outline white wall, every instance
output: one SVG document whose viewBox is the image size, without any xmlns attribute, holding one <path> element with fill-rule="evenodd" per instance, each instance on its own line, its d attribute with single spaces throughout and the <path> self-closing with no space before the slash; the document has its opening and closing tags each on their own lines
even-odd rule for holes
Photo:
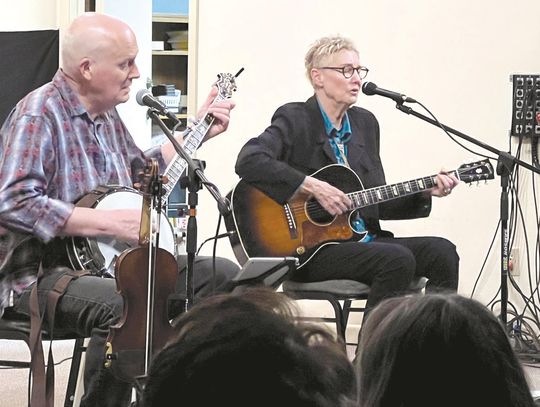
<svg viewBox="0 0 540 407">
<path fill-rule="evenodd" d="M 244 143 L 264 130 L 276 108 L 283 103 L 307 99 L 313 93 L 304 74 L 303 57 L 310 44 L 317 38 L 326 35 L 341 34 L 354 39 L 361 53 L 361 62 L 370 68 L 368 79 L 382 87 L 410 95 L 423 103 L 444 123 L 498 149 L 508 150 L 513 88 L 508 76 L 513 73 L 540 73 L 540 25 L 526 21 L 527 16 L 540 15 L 540 2 L 533 0 L 519 0 L 515 2 L 458 0 L 434 2 L 426 0 L 399 2 L 388 0 L 310 0 L 259 2 L 244 0 L 199 0 L 199 100 L 204 97 L 217 72 L 235 72 L 242 66 L 246 70 L 237 80 L 238 90 L 234 98 L 237 103 L 227 135 L 211 141 L 199 149 L 199 157 L 207 160 L 207 176 L 226 193 L 237 181 L 234 166 L 238 151 Z M 478 188 L 462 185 L 447 199 L 435 199 L 431 216 L 427 219 L 386 223 L 398 235 L 441 235 L 454 241 L 461 257 L 461 292 L 469 295 L 480 269 L 499 219 L 499 178 Z M 397 182 L 435 173 L 441 168 L 454 169 L 463 163 L 481 159 L 452 142 L 441 130 L 397 110 L 389 99 L 361 95 L 358 104 L 374 112 L 380 121 L 382 133 L 382 155 L 389 182 Z M 480 298 L 486 301 L 495 295 L 500 282 L 498 242 L 480 282 Z M 213 234 L 217 217 L 215 205 L 206 192 L 199 209 L 200 238 Z M 227 242 L 219 245 L 221 253 L 231 255 Z M 529 194 L 528 211 L 532 215 Z M 524 270 L 520 278 L 525 286 Z M 530 161 L 530 154 L 521 157 Z"/>
</svg>

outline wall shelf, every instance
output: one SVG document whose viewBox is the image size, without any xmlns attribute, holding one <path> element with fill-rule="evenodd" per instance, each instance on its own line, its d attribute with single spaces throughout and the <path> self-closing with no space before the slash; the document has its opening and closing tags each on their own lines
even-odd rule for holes
<svg viewBox="0 0 540 407">
<path fill-rule="evenodd" d="M 158 13 L 154 13 L 152 18 L 153 22 L 162 23 L 183 23 L 188 24 L 189 18 L 187 15 L 164 14 Z"/>
<path fill-rule="evenodd" d="M 181 92 L 181 100 L 178 112 L 174 115 L 181 121 L 181 125 L 177 130 L 181 131 L 186 125 L 190 106 L 194 105 L 193 99 L 196 95 L 194 86 L 196 70 L 191 68 L 195 66 L 196 58 L 196 38 L 194 34 L 196 26 L 196 1 L 190 1 L 190 12 L 195 12 L 191 19 L 188 15 L 152 13 L 152 41 L 158 41 L 163 42 L 163 50 L 151 50 L 152 72 L 151 80 L 153 85 L 172 85 Z M 169 198 L 168 207 L 168 215 L 172 217 L 179 217 L 178 210 L 186 206 L 186 192 L 176 184 Z M 152 125 L 152 144 L 158 144 L 164 140 L 164 135 L 157 125 Z M 176 3 L 167 5 L 179 10 L 180 6 Z M 162 120 L 168 121 L 167 117 L 161 117 Z M 180 231 L 183 227 L 177 226 Z"/>
<path fill-rule="evenodd" d="M 188 56 L 188 51 L 186 50 L 162 50 L 164 51 L 158 50 L 153 50 L 152 53 L 153 56 Z"/>
</svg>

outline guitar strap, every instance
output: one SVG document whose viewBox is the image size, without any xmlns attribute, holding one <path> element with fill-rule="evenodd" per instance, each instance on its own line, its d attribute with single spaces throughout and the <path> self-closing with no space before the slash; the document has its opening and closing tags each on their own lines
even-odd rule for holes
<svg viewBox="0 0 540 407">
<path fill-rule="evenodd" d="M 31 357 L 30 364 L 30 376 L 32 385 L 32 389 L 30 405 L 33 407 L 54 407 L 54 361 L 52 353 L 52 345 L 54 326 L 55 312 L 58 301 L 65 292 L 67 287 L 72 280 L 84 275 L 91 274 L 88 270 L 71 271 L 61 276 L 55 283 L 51 291 L 49 292 L 45 312 L 41 313 L 39 308 L 38 291 L 38 286 L 44 275 L 43 265 L 40 263 L 38 271 L 38 278 L 31 291 L 30 296 L 30 312 L 31 316 L 30 327 L 30 342 L 29 344 Z M 42 346 L 42 327 L 45 315 L 47 315 L 49 337 L 51 341 L 51 346 L 49 347 L 47 367 L 45 371 L 43 347 Z"/>
</svg>

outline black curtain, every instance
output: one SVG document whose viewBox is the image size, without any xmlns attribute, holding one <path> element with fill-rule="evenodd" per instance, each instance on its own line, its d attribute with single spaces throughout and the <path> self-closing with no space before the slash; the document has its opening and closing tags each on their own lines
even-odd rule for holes
<svg viewBox="0 0 540 407">
<path fill-rule="evenodd" d="M 19 100 L 31 91 L 51 80 L 58 68 L 59 60 L 59 30 L 42 30 L 40 31 L 8 32 L 0 32 L 0 87 L 1 91 L 0 104 L 0 124 L 2 124 L 7 116 Z"/>
</svg>

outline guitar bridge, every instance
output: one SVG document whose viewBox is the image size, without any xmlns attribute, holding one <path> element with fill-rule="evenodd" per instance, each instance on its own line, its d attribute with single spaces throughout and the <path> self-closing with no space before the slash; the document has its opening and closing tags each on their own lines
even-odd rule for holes
<svg viewBox="0 0 540 407">
<path fill-rule="evenodd" d="M 296 223 L 290 207 L 288 203 L 284 205 L 284 210 L 289 232 L 291 239 L 297 239 L 298 237 L 298 232 Z"/>
</svg>

